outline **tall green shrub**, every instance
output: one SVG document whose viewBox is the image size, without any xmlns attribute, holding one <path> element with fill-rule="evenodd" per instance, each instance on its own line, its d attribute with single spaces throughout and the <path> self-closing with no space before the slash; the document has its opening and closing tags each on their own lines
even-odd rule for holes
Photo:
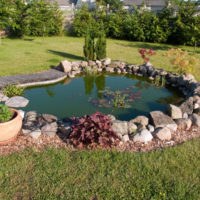
<svg viewBox="0 0 200 200">
<path fill-rule="evenodd" d="M 94 40 L 94 36 L 92 31 L 90 30 L 92 29 L 88 29 L 85 36 L 85 44 L 83 48 L 85 60 L 94 60 L 95 58 L 95 53 Z"/>
<path fill-rule="evenodd" d="M 103 28 L 99 34 L 98 40 L 97 40 L 95 48 L 96 53 L 96 57 L 98 60 L 106 58 L 106 38 L 104 30 L 103 31 Z"/>
</svg>

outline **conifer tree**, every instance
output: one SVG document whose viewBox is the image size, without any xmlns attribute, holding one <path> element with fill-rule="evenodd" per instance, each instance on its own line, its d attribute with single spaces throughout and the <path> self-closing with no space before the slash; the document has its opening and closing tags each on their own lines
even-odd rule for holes
<svg viewBox="0 0 200 200">
<path fill-rule="evenodd" d="M 96 54 L 97 59 L 100 60 L 106 58 L 106 38 L 105 33 L 102 25 L 101 30 L 99 34 L 98 39 L 99 40 L 97 40 L 95 48 Z"/>
<path fill-rule="evenodd" d="M 94 41 L 94 37 L 92 32 L 91 29 L 88 29 L 85 36 L 85 44 L 83 48 L 85 59 L 85 60 L 89 61 L 87 60 L 94 60 L 95 58 L 95 54 Z"/>
</svg>

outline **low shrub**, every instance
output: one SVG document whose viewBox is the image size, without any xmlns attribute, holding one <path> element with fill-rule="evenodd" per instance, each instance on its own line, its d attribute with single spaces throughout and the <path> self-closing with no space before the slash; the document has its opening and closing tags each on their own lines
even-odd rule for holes
<svg viewBox="0 0 200 200">
<path fill-rule="evenodd" d="M 18 96 L 22 96 L 24 92 L 24 88 L 23 87 L 19 87 L 15 85 L 6 85 L 8 86 L 4 87 L 3 91 L 4 95 L 6 95 L 8 97 Z"/>
<path fill-rule="evenodd" d="M 0 104 L 0 123 L 9 121 L 12 117 L 12 112 L 9 107 L 3 104 Z"/>
<path fill-rule="evenodd" d="M 150 61 L 150 56 L 152 56 L 156 55 L 156 53 L 155 51 L 154 53 L 152 48 L 149 50 L 147 50 L 143 48 L 141 49 L 139 49 L 138 52 L 140 53 L 143 60 L 145 64 Z"/>
<path fill-rule="evenodd" d="M 69 139 L 70 143 L 77 147 L 81 148 L 81 149 L 85 147 L 89 147 L 93 148 L 99 145 L 102 147 L 106 147 L 104 148 L 110 147 L 116 143 L 116 141 L 120 140 L 120 139 L 114 131 L 112 131 L 110 117 L 99 112 L 94 113 L 96 114 L 90 115 L 86 115 L 81 118 L 77 119 L 78 118 L 73 118 L 73 123 L 72 128 L 73 130 L 69 137 Z"/>
</svg>

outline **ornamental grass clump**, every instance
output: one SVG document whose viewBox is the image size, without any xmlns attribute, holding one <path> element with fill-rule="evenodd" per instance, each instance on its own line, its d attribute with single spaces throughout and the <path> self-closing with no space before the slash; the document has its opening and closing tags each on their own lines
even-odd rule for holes
<svg viewBox="0 0 200 200">
<path fill-rule="evenodd" d="M 81 149 L 85 147 L 94 148 L 98 146 L 105 147 L 103 148 L 108 148 L 116 144 L 116 142 L 120 140 L 119 136 L 111 129 L 112 123 L 111 125 L 111 120 L 109 116 L 101 113 L 99 112 L 94 113 L 96 114 L 90 115 L 86 115 L 78 119 L 76 118 L 72 118 L 73 123 L 72 128 L 72 132 L 69 137 L 69 142 L 76 147 L 80 148 Z"/>
<path fill-rule="evenodd" d="M 10 97 L 17 96 L 22 96 L 24 92 L 24 88 L 22 87 L 17 87 L 19 86 L 8 84 L 10 85 L 5 86 L 3 89 L 3 91 L 4 95 L 5 95 L 10 98 Z"/>
<path fill-rule="evenodd" d="M 170 61 L 173 66 L 174 64 L 174 66 L 180 74 L 187 73 L 193 73 L 195 67 L 199 67 L 200 65 L 200 61 L 194 56 L 189 55 L 187 51 L 182 50 L 179 48 L 175 49 L 171 48 L 173 49 L 169 49 L 168 52 L 163 55 L 171 58 L 171 60 Z"/>
</svg>

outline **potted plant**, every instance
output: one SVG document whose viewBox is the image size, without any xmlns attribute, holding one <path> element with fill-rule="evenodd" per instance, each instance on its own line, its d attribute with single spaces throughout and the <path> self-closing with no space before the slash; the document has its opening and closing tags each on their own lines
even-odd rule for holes
<svg viewBox="0 0 200 200">
<path fill-rule="evenodd" d="M 3 104 L 0 104 L 0 145 L 5 144 L 14 140 L 20 132 L 22 127 L 22 119 L 20 115 L 19 111 L 18 111 L 14 109 L 10 108 L 7 106 Z"/>
</svg>

